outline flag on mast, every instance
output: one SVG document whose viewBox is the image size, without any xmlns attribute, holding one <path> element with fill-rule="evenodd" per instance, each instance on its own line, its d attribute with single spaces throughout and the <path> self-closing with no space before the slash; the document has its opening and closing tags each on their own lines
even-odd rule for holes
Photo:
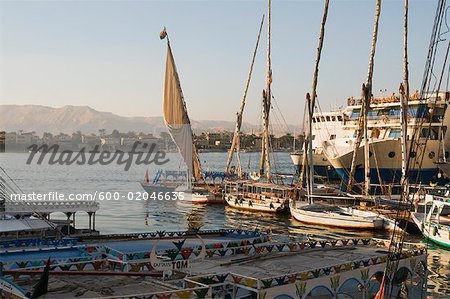
<svg viewBox="0 0 450 299">
<path fill-rule="evenodd" d="M 160 38 L 161 40 L 166 38 L 167 34 L 166 28 L 164 26 L 164 28 L 160 33 Z"/>
<path fill-rule="evenodd" d="M 148 185 L 149 181 L 149 177 L 148 170 L 147 168 L 145 175 L 145 181 Z"/>
</svg>

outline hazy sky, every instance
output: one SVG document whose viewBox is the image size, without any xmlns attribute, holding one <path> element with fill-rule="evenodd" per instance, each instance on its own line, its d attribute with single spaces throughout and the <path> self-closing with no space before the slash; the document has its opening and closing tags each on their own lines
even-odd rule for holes
<svg viewBox="0 0 450 299">
<path fill-rule="evenodd" d="M 0 104 L 34 104 L 58 107 L 66 105 L 88 105 L 98 110 L 129 116 L 161 116 L 166 44 L 158 38 L 162 27 L 167 26 L 190 117 L 196 119 L 234 120 L 242 95 L 261 17 L 266 13 L 267 1 L 11 1 L 0 1 Z M 272 45 L 273 93 L 282 112 L 288 123 L 299 124 L 303 113 L 305 93 L 310 91 L 319 30 L 324 1 L 282 1 L 272 0 Z M 347 97 L 360 94 L 360 86 L 365 81 L 373 26 L 375 1 L 351 0 L 343 1 L 331 0 L 319 76 L 318 97 L 323 110 L 343 105 Z M 383 1 L 374 74 L 374 93 L 381 89 L 396 91 L 402 79 L 403 0 Z M 418 88 L 421 80 L 437 1 L 410 0 L 409 47 L 411 90 Z M 259 124 L 261 94 L 265 80 L 266 42 L 266 26 L 263 33 L 248 97 L 244 120 Z"/>
</svg>

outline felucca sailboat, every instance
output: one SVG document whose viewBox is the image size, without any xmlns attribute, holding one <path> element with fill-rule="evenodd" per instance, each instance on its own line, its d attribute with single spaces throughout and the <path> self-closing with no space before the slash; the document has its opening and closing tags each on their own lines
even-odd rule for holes
<svg viewBox="0 0 450 299">
<path fill-rule="evenodd" d="M 247 180 L 242 179 L 242 172 L 239 157 L 239 142 L 240 126 L 242 122 L 242 115 L 245 104 L 245 99 L 250 79 L 257 47 L 258 47 L 260 33 L 259 32 L 255 51 L 253 55 L 250 71 L 248 78 L 240 111 L 238 112 L 236 128 L 229 159 L 227 163 L 227 167 L 226 171 L 228 174 L 232 156 L 235 150 L 237 151 L 238 166 L 237 168 L 239 180 L 225 180 L 224 195 L 226 201 L 229 206 L 238 209 L 258 211 L 271 213 L 288 211 L 289 198 L 294 190 L 291 186 L 277 184 L 273 183 L 271 175 L 270 154 L 271 150 L 270 146 L 269 117 L 271 106 L 272 92 L 271 94 L 272 75 L 270 50 L 271 50 L 270 38 L 271 26 L 271 1 L 268 0 L 268 35 L 266 87 L 263 91 L 262 99 L 263 113 L 263 128 L 261 154 L 259 169 L 259 173 L 250 175 L 251 179 Z M 260 31 L 261 33 L 262 21 L 261 23 Z"/>
<path fill-rule="evenodd" d="M 352 207 L 345 207 L 317 204 L 313 202 L 314 182 L 314 171 L 312 145 L 312 119 L 315 105 L 319 66 L 323 44 L 326 22 L 328 11 L 329 0 L 326 0 L 324 9 L 319 38 L 319 44 L 316 58 L 311 97 L 308 92 L 306 97 L 307 103 L 307 124 L 304 148 L 306 149 L 304 159 L 302 166 L 302 172 L 299 179 L 299 186 L 303 186 L 303 177 L 306 177 L 306 184 L 307 204 L 293 200 L 290 205 L 290 211 L 294 219 L 306 223 L 317 225 L 322 225 L 336 227 L 358 229 L 381 229 L 388 225 L 386 218 L 380 215 L 371 212 L 359 210 Z M 371 79 L 373 67 L 373 56 L 374 56 L 380 6 L 379 0 L 375 17 L 375 23 L 371 54 L 369 66 L 369 73 L 367 85 L 371 84 Z M 370 94 L 366 92 L 366 101 Z"/>
<path fill-rule="evenodd" d="M 164 89 L 163 114 L 165 123 L 170 135 L 177 146 L 186 167 L 186 188 L 185 192 L 192 194 L 192 202 L 196 203 L 200 203 L 212 201 L 223 201 L 210 191 L 209 186 L 205 181 L 198 153 L 194 143 L 193 133 L 184 98 L 169 39 L 166 28 L 160 34 L 160 39 L 167 39 L 167 50 Z"/>
</svg>

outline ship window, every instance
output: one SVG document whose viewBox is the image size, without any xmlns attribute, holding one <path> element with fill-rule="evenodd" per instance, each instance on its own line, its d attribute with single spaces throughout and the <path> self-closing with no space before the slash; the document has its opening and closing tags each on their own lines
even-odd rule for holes
<svg viewBox="0 0 450 299">
<path fill-rule="evenodd" d="M 360 111 L 358 110 L 353 110 L 351 114 L 351 119 L 355 119 L 359 118 L 360 114 Z"/>
<path fill-rule="evenodd" d="M 325 117 L 323 115 L 321 118 L 321 122 L 325 122 Z"/>
<path fill-rule="evenodd" d="M 392 108 L 394 109 L 390 109 L 388 114 L 390 115 L 388 116 L 392 116 L 399 117 L 400 113 L 400 112 L 399 108 Z"/>
<path fill-rule="evenodd" d="M 381 109 L 377 111 L 377 115 L 381 117 L 383 117 L 389 114 L 389 109 Z"/>
<path fill-rule="evenodd" d="M 416 156 L 416 152 L 413 151 L 409 153 L 411 154 L 409 155 L 411 158 L 415 158 Z"/>
<path fill-rule="evenodd" d="M 401 129 L 391 129 L 388 137 L 391 138 L 397 138 L 401 137 Z"/>
<path fill-rule="evenodd" d="M 315 123 L 317 122 L 317 119 L 315 117 L 312 119 L 314 124 Z"/>
<path fill-rule="evenodd" d="M 315 140 L 315 135 L 312 135 L 312 138 L 310 139 Z"/>
<path fill-rule="evenodd" d="M 433 159 L 435 156 L 435 152 L 431 151 L 433 152 L 428 153 L 430 154 L 428 155 L 430 159 Z"/>
<path fill-rule="evenodd" d="M 427 137 L 431 140 L 437 140 L 439 136 L 439 127 L 434 127 L 430 130 L 427 128 L 423 128 L 421 132 L 421 137 L 427 138 Z"/>
<path fill-rule="evenodd" d="M 394 158 L 395 156 L 395 152 L 392 151 L 388 153 L 388 157 L 390 158 Z"/>
<path fill-rule="evenodd" d="M 337 120 L 336 119 L 335 116 L 331 116 L 331 119 L 333 122 Z"/>
<path fill-rule="evenodd" d="M 435 107 L 433 111 L 432 123 L 433 122 L 441 122 L 445 112 L 444 108 L 440 107 Z"/>
<path fill-rule="evenodd" d="M 340 115 L 337 116 L 338 121 L 342 121 L 342 116 Z"/>
<path fill-rule="evenodd" d="M 368 116 L 369 118 L 373 118 L 377 117 L 378 113 L 379 114 L 377 110 L 373 111 L 375 110 L 372 110 L 368 112 Z"/>
<path fill-rule="evenodd" d="M 332 140 L 336 139 L 336 135 L 334 134 L 330 135 L 330 138 L 328 139 Z"/>
<path fill-rule="evenodd" d="M 327 122 L 331 121 L 330 116 L 326 116 L 326 120 Z"/>
<path fill-rule="evenodd" d="M 418 107 L 416 107 L 408 108 L 408 115 L 409 115 L 413 118 L 417 118 L 424 117 L 427 113 L 427 107 L 423 105 L 422 105 Z"/>
</svg>

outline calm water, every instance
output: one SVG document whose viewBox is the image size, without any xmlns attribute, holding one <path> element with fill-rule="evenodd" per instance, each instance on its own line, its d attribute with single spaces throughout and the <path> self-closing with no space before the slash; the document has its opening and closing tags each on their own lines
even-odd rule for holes
<svg viewBox="0 0 450 299">
<path fill-rule="evenodd" d="M 1 153 L 0 158 L 0 164 L 21 189 L 25 193 L 31 192 L 44 193 L 55 191 L 67 195 L 71 193 L 117 192 L 124 197 L 117 201 L 106 201 L 100 202 L 100 208 L 96 218 L 96 229 L 103 233 L 119 233 L 164 230 L 185 230 L 188 226 L 188 222 L 193 220 L 202 223 L 204 229 L 212 229 L 234 227 L 253 229 L 257 227 L 263 230 L 269 230 L 275 234 L 288 234 L 295 238 L 304 238 L 310 236 L 317 238 L 347 238 L 353 236 L 361 236 L 388 237 L 384 232 L 358 232 L 309 226 L 294 221 L 286 217 L 280 217 L 259 213 L 244 212 L 220 205 L 205 206 L 193 205 L 186 201 L 131 201 L 126 198 L 130 192 L 135 194 L 143 191 L 139 183 L 143 178 L 147 167 L 151 177 L 159 167 L 152 165 L 133 165 L 128 171 L 124 171 L 123 165 L 49 165 L 45 163 L 38 165 L 34 163 L 26 165 L 28 154 L 22 153 Z M 429 289 L 433 297 L 440 295 L 446 298 L 450 298 L 450 252 L 430 245 L 429 255 L 430 281 Z M 227 153 L 204 153 L 201 157 L 204 169 L 215 170 L 222 170 L 227 157 Z M 273 157 L 274 162 L 272 166 L 275 172 L 286 173 L 292 173 L 294 169 L 288 153 L 275 153 Z M 248 171 L 248 165 L 256 166 L 259 160 L 259 153 L 243 153 L 241 159 L 244 170 Z M 180 169 L 181 163 L 178 154 L 168 154 L 170 161 L 163 168 L 173 170 Z M 88 227 L 88 217 L 82 212 L 77 214 L 76 219 L 78 228 Z M 52 217 L 61 219 L 65 217 L 62 213 L 55 213 Z M 408 236 L 410 240 L 415 241 L 420 240 L 420 236 Z"/>
</svg>

